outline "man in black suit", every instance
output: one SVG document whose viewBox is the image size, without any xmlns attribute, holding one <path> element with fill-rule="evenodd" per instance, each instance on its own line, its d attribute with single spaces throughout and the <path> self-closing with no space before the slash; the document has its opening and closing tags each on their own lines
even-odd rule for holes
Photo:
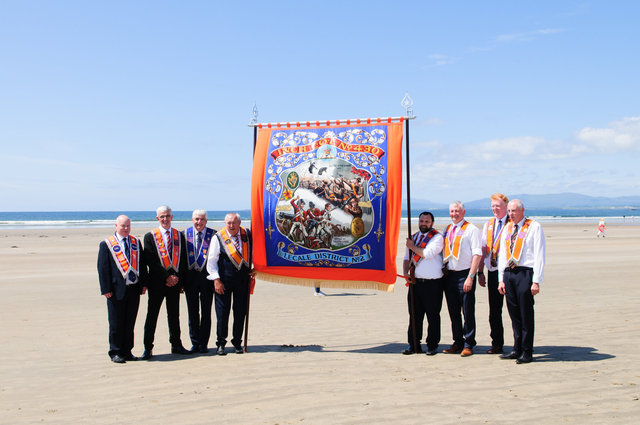
<svg viewBox="0 0 640 425">
<path fill-rule="evenodd" d="M 206 264 L 211 241 L 216 231 L 206 226 L 207 222 L 207 214 L 205 210 L 199 209 L 193 211 L 192 216 L 193 226 L 188 228 L 183 232 L 186 241 L 188 269 L 184 286 L 189 318 L 189 333 L 192 344 L 191 352 L 207 353 L 211 330 L 212 306 L 214 290 L 214 283 L 207 279 L 208 274 Z"/>
<path fill-rule="evenodd" d="M 100 243 L 97 264 L 101 294 L 105 296 L 107 303 L 109 330 L 109 356 L 114 363 L 123 363 L 138 360 L 131 352 L 134 345 L 134 330 L 139 304 L 140 294 L 145 292 L 144 288 L 147 278 L 147 269 L 141 254 L 142 248 L 138 239 L 130 235 L 130 219 L 123 214 L 116 218 L 115 229 L 115 234 Z"/>
<path fill-rule="evenodd" d="M 161 225 L 145 235 L 143 255 L 149 271 L 148 288 L 148 307 L 144 330 L 144 351 L 142 359 L 147 360 L 151 358 L 157 321 L 162 302 L 166 297 L 166 305 L 171 353 L 176 354 L 190 354 L 182 345 L 180 337 L 179 308 L 180 296 L 187 271 L 186 246 L 184 235 L 171 227 L 173 216 L 171 208 L 167 206 L 161 206 L 156 209 L 157 214 L 156 218 Z"/>
<path fill-rule="evenodd" d="M 250 282 L 252 278 L 251 266 L 252 262 L 252 241 L 250 231 L 240 226 L 241 222 L 239 214 L 235 213 L 230 213 L 225 216 L 225 227 L 213 238 L 207 262 L 208 279 L 214 281 L 215 299 L 215 307 L 217 319 L 217 355 L 226 355 L 225 346 L 227 341 L 229 317 L 232 305 L 234 319 L 231 341 L 237 354 L 243 354 L 242 337 L 247 308 Z"/>
</svg>

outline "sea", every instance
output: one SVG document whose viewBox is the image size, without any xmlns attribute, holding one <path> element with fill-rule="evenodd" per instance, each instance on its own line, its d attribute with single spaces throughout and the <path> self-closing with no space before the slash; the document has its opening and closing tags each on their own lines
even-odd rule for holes
<svg viewBox="0 0 640 425">
<path fill-rule="evenodd" d="M 108 228 L 113 226 L 117 215 L 126 214 L 132 221 L 132 228 L 149 228 L 157 224 L 155 211 L 57 211 L 47 212 L 40 211 L 36 212 L 0 212 L 0 230 L 5 229 L 58 229 L 81 228 Z M 590 223 L 597 224 L 602 217 L 606 223 L 617 224 L 640 225 L 640 210 L 630 209 L 608 208 L 568 209 L 525 209 L 525 215 L 542 222 Z M 191 222 L 191 211 L 173 211 L 174 216 L 173 225 L 179 229 L 188 227 Z M 466 218 L 473 222 L 480 222 L 492 217 L 490 209 L 483 210 L 471 209 L 466 210 Z M 224 226 L 224 217 L 228 211 L 208 211 L 209 226 L 217 228 Z M 449 220 L 448 209 L 431 209 L 438 224 Z M 237 210 L 241 217 L 243 226 L 249 226 L 251 213 L 247 210 Z M 412 210 L 412 222 L 417 220 L 418 215 L 423 210 Z M 402 216 L 402 222 L 407 222 L 407 212 L 403 209 Z"/>
</svg>

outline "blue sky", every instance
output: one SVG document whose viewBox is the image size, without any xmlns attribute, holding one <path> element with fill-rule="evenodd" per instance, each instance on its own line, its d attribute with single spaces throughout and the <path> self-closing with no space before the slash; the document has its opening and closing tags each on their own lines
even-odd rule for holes
<svg viewBox="0 0 640 425">
<path fill-rule="evenodd" d="M 151 210 L 164 203 L 178 210 L 201 208 L 216 210 L 249 208 L 252 132 L 248 125 L 255 100 L 261 122 L 290 121 L 403 115 L 401 100 L 407 90 L 413 99 L 417 119 L 411 122 L 411 197 L 445 203 L 481 199 L 496 191 L 533 194 L 575 192 L 597 196 L 640 195 L 640 58 L 638 54 L 640 1 L 439 2 L 431 1 L 218 2 L 212 1 L 64 1 L 0 0 L 0 210 Z"/>
</svg>

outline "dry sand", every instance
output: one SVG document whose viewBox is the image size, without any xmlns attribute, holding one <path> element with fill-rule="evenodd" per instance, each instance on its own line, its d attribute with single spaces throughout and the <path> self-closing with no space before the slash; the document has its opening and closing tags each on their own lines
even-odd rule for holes
<svg viewBox="0 0 640 425">
<path fill-rule="evenodd" d="M 171 356 L 164 305 L 160 315 L 153 360 L 112 364 L 107 355 L 107 309 L 98 287 L 96 267 L 97 245 L 111 229 L 35 230 L 5 230 L 0 235 L 0 319 L 0 423 L 223 423 L 309 424 L 422 423 L 579 423 L 630 424 L 640 419 L 640 346 L 636 340 L 640 335 L 640 226 L 608 225 L 607 239 L 595 239 L 595 224 L 543 224 L 547 239 L 547 266 L 541 292 L 536 298 L 535 362 L 523 366 L 485 354 L 490 345 L 486 289 L 477 288 L 477 350 L 470 358 L 444 354 L 403 356 L 408 318 L 405 286 L 399 281 L 394 293 L 325 289 L 329 297 L 314 297 L 312 288 L 258 282 L 251 306 L 248 354 Z M 143 296 L 138 317 L 134 353 L 140 356 L 147 298 Z M 440 350 L 452 343 L 446 303 L 443 307 L 443 338 Z M 183 345 L 189 347 L 185 298 L 180 302 Z M 512 342 L 510 322 L 505 308 L 505 342 Z M 149 229 L 133 229 L 133 234 L 141 236 Z"/>
</svg>

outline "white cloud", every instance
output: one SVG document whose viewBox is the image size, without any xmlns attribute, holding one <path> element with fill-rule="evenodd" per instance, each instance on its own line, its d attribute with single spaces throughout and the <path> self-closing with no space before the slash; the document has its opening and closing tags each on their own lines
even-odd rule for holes
<svg viewBox="0 0 640 425">
<path fill-rule="evenodd" d="M 627 117 L 620 120 L 611 122 L 608 127 L 604 128 L 585 127 L 576 133 L 576 137 L 583 142 L 600 150 L 608 152 L 614 152 L 640 149 L 640 117 Z"/>
<path fill-rule="evenodd" d="M 446 65 L 453 64 L 459 61 L 459 58 L 446 55 L 442 54 L 432 54 L 428 56 L 429 62 L 430 60 L 429 66 L 433 67 Z"/>
<path fill-rule="evenodd" d="M 528 41 L 533 40 L 542 36 L 552 35 L 566 31 L 565 29 L 560 29 L 549 28 L 545 29 L 541 29 L 533 31 L 521 33 L 503 34 L 497 36 L 496 39 L 497 42 L 509 42 Z"/>
</svg>

